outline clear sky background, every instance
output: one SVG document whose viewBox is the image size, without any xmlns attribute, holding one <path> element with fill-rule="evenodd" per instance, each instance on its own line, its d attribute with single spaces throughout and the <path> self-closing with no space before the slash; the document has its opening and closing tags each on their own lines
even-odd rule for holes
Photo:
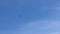
<svg viewBox="0 0 60 34">
<path fill-rule="evenodd" d="M 0 34 L 60 34 L 60 2 L 59 4 L 60 0 L 0 0 Z"/>
</svg>

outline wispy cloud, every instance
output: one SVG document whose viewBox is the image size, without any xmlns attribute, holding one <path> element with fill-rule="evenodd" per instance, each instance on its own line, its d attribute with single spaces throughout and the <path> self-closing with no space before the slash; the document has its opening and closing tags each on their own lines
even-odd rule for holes
<svg viewBox="0 0 60 34">
<path fill-rule="evenodd" d="M 54 32 L 60 32 L 59 29 L 60 31 L 59 25 L 60 27 L 59 23 L 60 24 L 59 22 L 60 22 L 60 21 L 56 21 L 54 20 L 55 21 L 51 20 L 43 20 L 41 21 L 36 21 L 38 22 L 34 21 L 36 22 L 31 22 L 26 24 L 18 29 L 16 30 L 18 30 L 18 34 L 45 34 L 43 33 L 47 34 L 51 34 L 49 33 L 54 34 L 56 33 Z"/>
<path fill-rule="evenodd" d="M 60 32 L 52 32 L 54 33 L 49 33 L 52 34 L 60 34 Z"/>
<path fill-rule="evenodd" d="M 23 25 L 21 25 L 15 30 L 13 30 L 1 31 L 2 34 L 60 34 L 59 31 L 60 33 L 60 21 L 56 20 L 41 20 L 37 21 L 29 22 Z"/>
<path fill-rule="evenodd" d="M 52 1 L 52 3 L 50 2 L 50 3 L 47 3 L 50 4 L 51 6 L 46 7 L 45 5 L 44 7 L 41 7 L 42 10 L 41 11 L 42 16 L 45 16 L 43 17 L 44 18 L 47 14 L 46 14 L 48 12 L 48 14 L 51 14 L 49 15 L 48 19 L 42 19 L 42 20 L 40 19 L 40 20 L 37 20 L 32 22 L 24 23 L 24 25 L 20 25 L 20 26 L 18 26 L 18 28 L 16 30 L 7 30 L 7 31 L 1 31 L 1 33 L 0 34 L 2 33 L 2 34 L 60 34 L 60 21 L 58 20 L 60 18 L 59 14 L 60 15 L 60 10 L 59 9 L 60 9 L 60 5 L 59 5 L 60 3 L 57 3 L 57 4 L 53 3 L 54 1 L 51 0 Z M 49 2 L 45 0 L 43 0 L 42 4 L 44 5 L 47 4 L 46 2 Z M 24 14 L 24 16 L 29 16 L 27 15 L 29 13 L 30 14 L 30 12 L 27 11 L 28 13 L 26 15 Z M 26 2 L 25 3 L 23 3 L 24 1 L 22 3 L 19 3 L 25 5 Z M 34 13 L 34 15 L 36 15 L 36 16 L 33 17 L 36 17 L 37 15 Z M 37 10 L 40 10 L 38 7 Z M 37 14 L 40 12 L 37 12 Z M 31 14 L 33 16 L 32 14 L 33 14 L 33 13 Z M 22 0 L 20 2 L 22 1 Z M 19 5 L 19 6 L 21 6 Z M 27 0 L 26 0 L 27 1 Z M 42 1 L 42 0 L 41 1 Z M 45 1 L 45 2 L 44 1 Z M 44 3 L 43 2 L 44 2 Z M 27 3 L 28 4 L 28 3 Z M 52 4 L 52 5 L 51 4 Z M 53 5 L 54 4 L 54 5 Z M 36 7 L 36 6 L 35 6 Z M 19 10 L 20 10 L 20 9 Z M 46 13 L 45 12 L 46 12 Z M 51 15 L 51 16 L 50 16 Z M 38 16 L 39 17 L 39 16 Z M 51 17 L 51 18 L 50 18 Z M 28 19 L 28 18 L 27 19 Z"/>
</svg>

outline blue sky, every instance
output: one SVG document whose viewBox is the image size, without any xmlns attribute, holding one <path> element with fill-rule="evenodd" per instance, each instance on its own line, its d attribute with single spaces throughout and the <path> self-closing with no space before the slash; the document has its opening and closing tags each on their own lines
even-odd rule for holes
<svg viewBox="0 0 60 34">
<path fill-rule="evenodd" d="M 59 19 L 60 21 L 60 13 L 59 15 L 60 11 L 60 2 L 59 4 L 60 1 L 58 0 L 0 0 L 0 34 L 60 34 L 60 26 L 59 28 L 60 24 L 59 26 L 60 22 Z"/>
</svg>

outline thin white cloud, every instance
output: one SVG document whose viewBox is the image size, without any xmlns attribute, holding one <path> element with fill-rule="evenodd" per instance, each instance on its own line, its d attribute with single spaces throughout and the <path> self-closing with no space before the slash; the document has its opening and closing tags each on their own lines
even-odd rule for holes
<svg viewBox="0 0 60 34">
<path fill-rule="evenodd" d="M 5 34 L 10 34 L 8 33 L 13 34 L 60 34 L 59 31 L 60 33 L 60 21 L 54 20 L 40 20 L 38 21 L 30 22 L 23 25 L 20 25 L 19 29 L 18 27 L 17 30 L 10 30 L 2 32 L 0 33 Z"/>
<path fill-rule="evenodd" d="M 52 34 L 60 34 L 60 32 L 52 32 L 54 33 L 49 33 Z"/>
<path fill-rule="evenodd" d="M 60 21 L 42 20 L 42 21 L 37 21 L 37 22 L 30 22 L 30 23 L 26 24 L 18 29 L 18 34 L 44 34 L 44 33 L 47 34 L 47 33 L 50 34 L 50 33 L 59 32 L 60 31 L 60 28 L 59 28 L 60 25 L 59 25 L 60 23 L 59 23 Z M 49 33 L 49 32 L 51 32 Z"/>
</svg>

